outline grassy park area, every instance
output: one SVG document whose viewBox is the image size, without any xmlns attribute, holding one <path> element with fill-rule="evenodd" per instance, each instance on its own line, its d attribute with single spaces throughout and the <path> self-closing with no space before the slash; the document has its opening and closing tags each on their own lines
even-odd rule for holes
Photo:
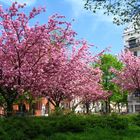
<svg viewBox="0 0 140 140">
<path fill-rule="evenodd" d="M 53 115 L 48 117 L 23 117 L 1 118 L 0 121 L 0 140 L 54 140 L 102 140 L 100 139 L 107 140 L 139 140 L 140 136 L 140 118 L 139 120 L 140 115 L 123 115 L 125 116 L 119 115 L 104 116 L 90 115 L 75 115 L 72 114 L 68 115 L 63 115 L 57 116 Z"/>
</svg>

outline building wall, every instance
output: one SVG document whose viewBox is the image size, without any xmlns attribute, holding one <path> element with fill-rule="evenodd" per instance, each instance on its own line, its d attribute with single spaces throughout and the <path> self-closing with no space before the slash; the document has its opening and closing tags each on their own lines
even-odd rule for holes
<svg viewBox="0 0 140 140">
<path fill-rule="evenodd" d="M 41 98 L 41 100 L 36 103 L 35 116 L 48 116 L 48 114 L 54 111 L 55 107 L 49 102 L 48 101 L 46 98 Z M 45 111 L 44 113 L 43 109 L 44 107 Z"/>
<path fill-rule="evenodd" d="M 134 94 L 130 94 L 128 97 L 128 112 L 131 113 L 139 113 L 140 111 L 140 97 L 135 97 L 135 95 Z"/>
<path fill-rule="evenodd" d="M 50 102 L 48 102 L 47 98 L 42 98 L 38 100 L 37 100 L 35 104 L 34 105 L 34 113 L 32 113 L 36 116 L 48 116 L 49 113 L 53 112 L 55 108 L 54 107 Z M 20 115 L 21 112 L 19 110 L 19 105 L 18 104 L 14 104 L 13 107 L 13 113 L 19 115 Z M 28 103 L 27 102 L 23 102 L 24 106 L 25 104 L 26 112 L 24 113 L 28 113 L 29 112 L 29 108 L 30 108 Z M 1 106 L 0 108 L 0 115 L 3 115 L 4 114 L 4 110 Z"/>
<path fill-rule="evenodd" d="M 140 56 L 140 30 L 135 31 L 133 26 L 132 25 L 130 26 L 124 30 L 123 37 L 124 43 L 124 47 L 135 53 L 136 52 L 137 52 L 137 56 Z M 130 44 L 130 40 L 133 40 L 136 39 L 136 46 L 135 47 L 131 47 Z"/>
<path fill-rule="evenodd" d="M 0 107 L 0 116 L 4 114 L 4 111 L 2 107 Z"/>
<path fill-rule="evenodd" d="M 132 52 L 135 54 L 133 55 L 140 56 L 140 30 L 135 31 L 133 25 L 132 25 L 130 26 L 124 30 L 123 36 L 124 42 L 124 47 L 128 49 Z M 132 94 L 128 95 L 128 112 L 131 113 L 136 113 L 140 112 L 140 97 L 136 97 L 134 93 L 130 93 Z M 131 40 L 135 40 L 134 47 L 133 45 L 131 46 L 130 40 L 131 42 Z"/>
</svg>

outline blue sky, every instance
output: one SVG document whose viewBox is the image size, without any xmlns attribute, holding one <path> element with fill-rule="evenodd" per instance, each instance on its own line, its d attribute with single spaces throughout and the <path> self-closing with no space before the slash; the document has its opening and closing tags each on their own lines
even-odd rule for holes
<svg viewBox="0 0 140 140">
<path fill-rule="evenodd" d="M 102 50 L 107 47 L 111 47 L 111 53 L 114 54 L 118 54 L 123 48 L 123 37 L 122 39 L 123 31 L 124 27 L 115 25 L 112 23 L 112 19 L 111 15 L 110 17 L 103 15 L 101 11 L 96 14 L 91 13 L 93 12 L 88 11 L 83 8 L 84 4 L 83 0 L 16 0 L 17 2 L 22 3 L 27 3 L 27 7 L 25 10 L 25 12 L 30 10 L 32 7 L 45 6 L 47 10 L 46 13 L 44 13 L 36 17 L 36 18 L 33 22 L 39 21 L 42 25 L 42 23 L 47 23 L 48 16 L 49 16 L 55 13 L 58 13 L 62 15 L 66 16 L 67 21 L 72 21 L 72 19 L 76 19 L 75 20 L 72 24 L 73 25 L 73 29 L 78 33 L 77 38 L 81 39 L 83 38 L 87 40 L 90 44 L 93 44 L 98 47 L 98 51 Z M 14 0 L 0 0 L 0 5 L 2 5 L 6 7 L 12 3 L 10 2 L 16 1 Z M 95 49 L 91 49 L 92 53 Z"/>
</svg>

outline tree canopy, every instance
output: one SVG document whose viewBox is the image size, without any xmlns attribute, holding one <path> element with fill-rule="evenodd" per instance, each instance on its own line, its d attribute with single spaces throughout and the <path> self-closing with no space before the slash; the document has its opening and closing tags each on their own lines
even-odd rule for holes
<svg viewBox="0 0 140 140">
<path fill-rule="evenodd" d="M 121 70 L 121 69 L 123 65 L 117 58 L 117 57 L 114 56 L 110 54 L 105 54 L 101 56 L 100 59 L 100 63 L 96 65 L 99 66 L 102 71 L 103 75 L 102 73 L 102 80 L 103 78 L 102 82 L 103 86 L 104 86 L 105 90 L 111 90 L 112 85 L 113 83 L 112 84 L 111 79 L 114 79 L 112 78 L 116 76 L 111 72 L 110 71 L 111 68 L 113 68 L 117 70 Z"/>
<path fill-rule="evenodd" d="M 140 25 L 139 21 L 140 19 L 140 1 L 138 0 L 86 0 L 85 4 L 85 8 L 88 10 L 90 10 L 94 13 L 98 11 L 99 10 L 101 10 L 105 13 L 103 14 L 109 15 L 113 15 L 114 19 L 113 17 L 113 22 L 118 25 L 132 22 L 133 21 L 135 25 Z"/>
<path fill-rule="evenodd" d="M 115 79 L 114 77 L 114 82 L 118 84 L 118 85 L 123 88 L 121 89 L 127 90 L 131 92 L 140 92 L 140 77 L 139 79 L 140 73 L 140 57 L 134 56 L 133 53 L 127 50 L 128 51 L 124 51 L 121 55 L 120 60 L 123 62 L 124 66 L 122 70 L 121 71 L 117 71 L 113 69 L 112 70 L 117 75 Z"/>
</svg>

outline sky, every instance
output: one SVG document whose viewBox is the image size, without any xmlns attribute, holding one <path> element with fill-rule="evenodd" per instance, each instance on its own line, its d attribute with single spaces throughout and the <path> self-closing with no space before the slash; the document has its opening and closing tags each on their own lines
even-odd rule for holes
<svg viewBox="0 0 140 140">
<path fill-rule="evenodd" d="M 111 48 L 109 53 L 116 55 L 116 54 L 120 53 L 123 48 L 123 37 L 122 39 L 123 34 L 124 26 L 118 26 L 114 24 L 113 24 L 111 16 L 106 16 L 102 14 L 102 11 L 98 12 L 99 13 L 94 14 L 90 11 L 85 10 L 84 7 L 84 1 L 82 0 L 15 0 L 19 3 L 26 3 L 27 5 L 25 12 L 26 12 L 30 11 L 33 7 L 44 6 L 46 7 L 46 13 L 43 13 L 35 18 L 32 22 L 32 24 L 38 21 L 39 21 L 40 24 L 47 23 L 48 17 L 52 15 L 53 14 L 58 13 L 65 16 L 67 21 L 72 22 L 72 27 L 74 31 L 76 31 L 78 40 L 79 39 L 84 39 L 88 41 L 89 43 L 94 45 L 98 49 L 93 49 L 93 46 L 90 51 L 92 52 L 96 51 L 98 52 L 108 47 L 112 47 Z M 5 8 L 7 8 L 14 0 L 0 0 L 0 5 L 1 5 Z M 74 20 L 74 21 L 71 20 L 75 19 Z"/>
</svg>

